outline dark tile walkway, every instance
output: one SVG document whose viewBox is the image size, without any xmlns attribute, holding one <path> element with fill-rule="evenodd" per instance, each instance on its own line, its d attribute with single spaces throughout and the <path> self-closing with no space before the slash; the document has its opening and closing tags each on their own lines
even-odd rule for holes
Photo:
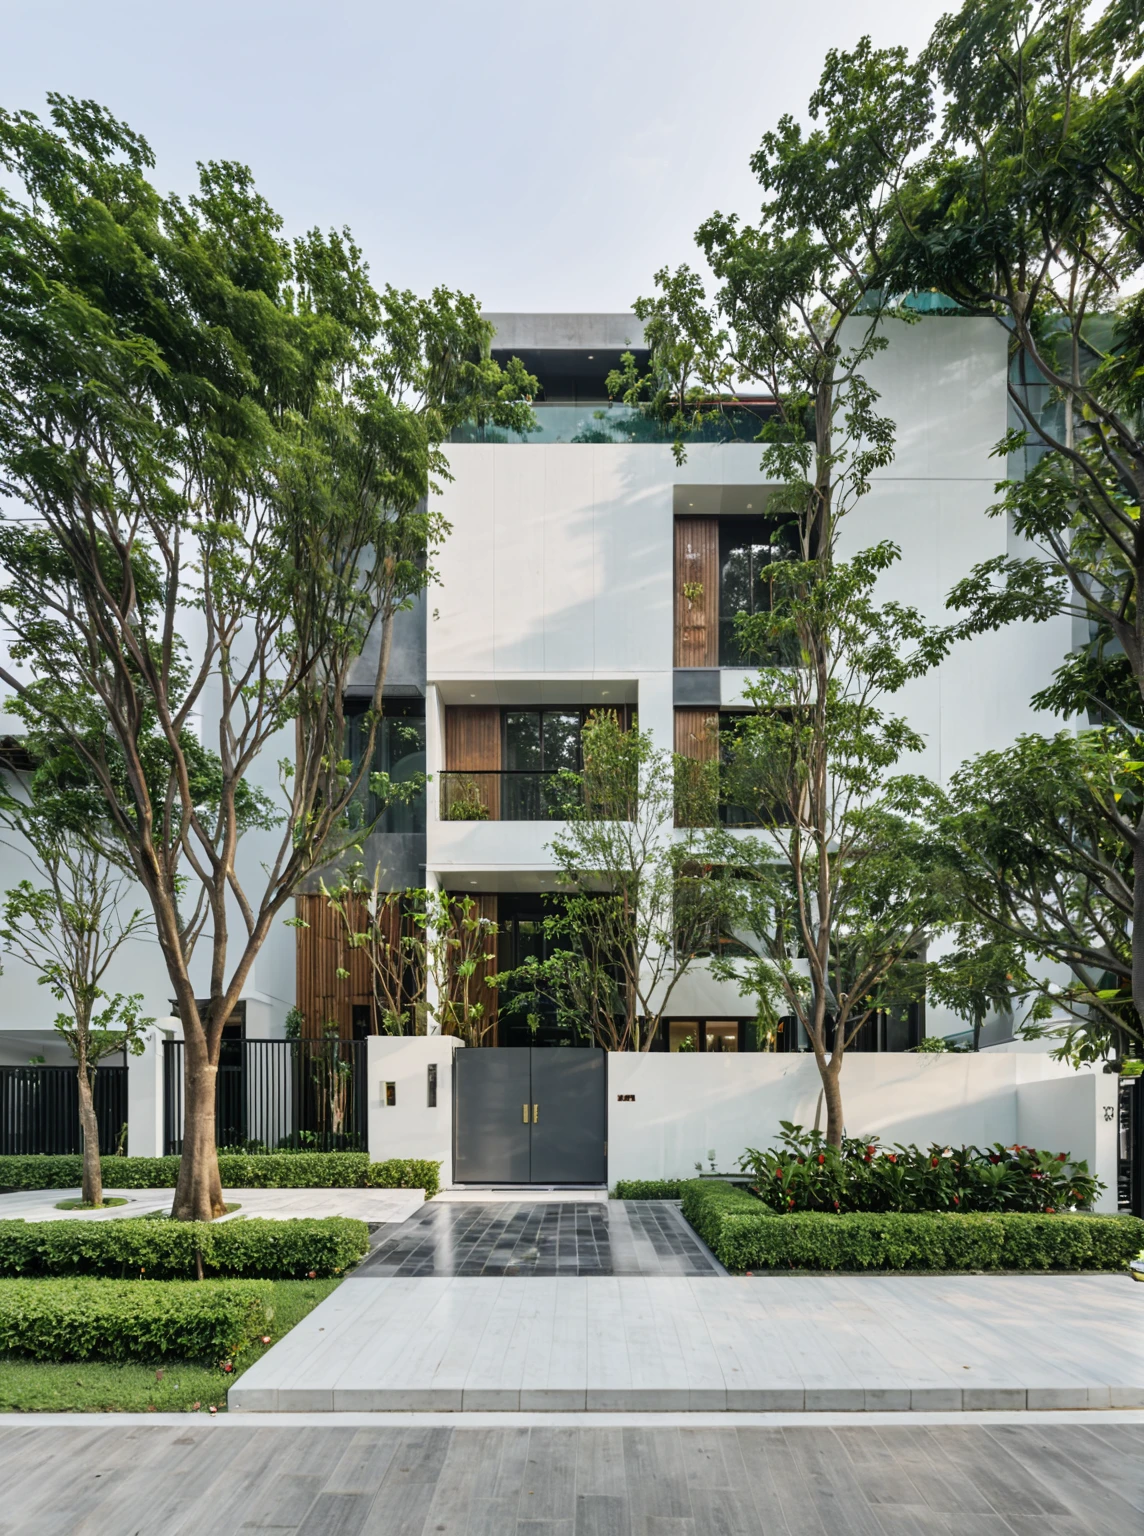
<svg viewBox="0 0 1144 1536">
<path fill-rule="evenodd" d="M 353 1275 L 372 1278 L 404 1276 L 703 1275 L 726 1273 L 670 1202 L 541 1202 L 514 1203 L 429 1204 L 401 1225 L 381 1230 L 380 1241 Z"/>
</svg>

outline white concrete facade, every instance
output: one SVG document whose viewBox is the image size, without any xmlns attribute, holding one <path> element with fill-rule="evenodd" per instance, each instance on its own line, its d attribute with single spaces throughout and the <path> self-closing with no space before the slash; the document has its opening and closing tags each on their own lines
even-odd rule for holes
<svg viewBox="0 0 1144 1536">
<path fill-rule="evenodd" d="M 694 444 L 678 467 L 669 444 L 472 443 L 449 448 L 453 479 L 442 492 L 439 508 L 453 529 L 441 555 L 427 638 L 428 772 L 444 769 L 444 705 L 635 703 L 641 723 L 666 750 L 673 744 L 673 521 L 677 512 L 708 512 L 726 487 L 764 487 L 758 447 L 748 444 Z M 1000 471 L 991 451 L 1006 429 L 1006 348 L 1001 328 L 985 319 L 928 317 L 913 325 L 892 325 L 889 346 L 868 365 L 884 411 L 897 422 L 897 453 L 842 529 L 843 555 L 890 538 L 902 557 L 882 582 L 884 596 L 916 604 L 932 622 L 947 621 L 946 594 L 976 564 L 1010 549 L 1006 520 L 987 517 Z M 895 704 L 925 738 L 925 750 L 901 766 L 945 783 L 961 762 L 977 752 L 1005 747 L 1021 732 L 1047 728 L 1029 703 L 1070 647 L 1069 621 L 1016 626 L 960 644 L 940 667 L 904 690 Z M 541 822 L 443 822 L 430 785 L 426 865 L 436 883 L 456 890 L 530 891 L 551 883 L 553 824 Z M 670 1011 L 745 1017 L 753 1010 L 734 988 L 697 975 Z M 721 674 L 720 703 L 734 706 L 746 674 L 728 668 Z M 965 1022 L 930 1009 L 929 1033 L 958 1032 Z"/>
</svg>

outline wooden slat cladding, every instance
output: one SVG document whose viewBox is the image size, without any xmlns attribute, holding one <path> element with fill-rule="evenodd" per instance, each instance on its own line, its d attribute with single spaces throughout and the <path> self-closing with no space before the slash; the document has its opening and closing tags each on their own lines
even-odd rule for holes
<svg viewBox="0 0 1144 1536">
<path fill-rule="evenodd" d="M 347 941 L 343 920 L 319 892 L 296 896 L 297 915 L 309 926 L 296 928 L 296 1000 L 303 1017 L 303 1036 L 321 1037 L 328 1023 L 337 1023 L 340 1038 L 352 1038 L 352 1012 L 354 1004 L 369 1005 L 372 993 L 372 973 L 365 950 L 351 948 Z M 338 978 L 338 969 L 348 970 L 349 978 Z"/>
<path fill-rule="evenodd" d="M 499 773 L 502 765 L 501 750 L 501 712 L 499 708 L 479 706 L 445 706 L 445 771 L 473 772 L 474 776 L 470 784 L 464 785 L 465 796 L 482 804 L 489 820 L 500 819 L 500 781 L 493 774 Z M 460 792 L 455 780 L 450 788 L 455 796 Z"/>
<path fill-rule="evenodd" d="M 717 761 L 719 757 L 718 714 L 716 710 L 704 708 L 676 708 L 674 712 L 674 750 L 678 755 L 697 761 Z"/>
<path fill-rule="evenodd" d="M 718 521 L 713 518 L 677 518 L 675 522 L 674 595 L 674 666 L 679 667 L 716 667 L 718 663 L 718 609 L 719 561 Z"/>
<path fill-rule="evenodd" d="M 686 761 L 676 763 L 674 790 L 675 825 L 681 827 L 707 827 L 715 825 L 718 819 L 720 742 L 718 710 L 691 707 L 674 710 L 674 747 L 677 757 Z"/>
<path fill-rule="evenodd" d="M 340 1038 L 353 1038 L 353 1006 L 370 1006 L 374 978 L 366 950 L 349 946 L 343 921 L 321 894 L 303 894 L 296 897 L 296 913 L 308 926 L 296 928 L 296 1000 L 303 1017 L 303 1037 L 322 1038 L 328 1023 L 337 1023 Z M 491 1025 L 484 1038 L 484 1045 L 496 1044 L 497 992 L 484 984 L 499 968 L 495 939 L 488 947 L 494 959 L 478 964 L 469 997 L 485 1004 L 485 1018 Z M 494 893 L 472 893 L 476 915 L 497 922 L 497 898 Z M 396 945 L 400 915 L 397 902 L 384 907 L 391 927 L 389 942 Z M 364 909 L 359 913 L 360 932 L 368 927 Z M 340 968 L 349 972 L 348 978 L 336 975 Z"/>
</svg>

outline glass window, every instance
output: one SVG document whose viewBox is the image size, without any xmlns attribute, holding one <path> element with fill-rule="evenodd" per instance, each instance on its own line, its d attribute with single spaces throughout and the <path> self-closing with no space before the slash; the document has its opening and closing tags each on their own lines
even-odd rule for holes
<svg viewBox="0 0 1144 1536">
<path fill-rule="evenodd" d="M 739 1028 L 737 1020 L 722 1020 L 718 1021 L 708 1020 L 705 1027 L 706 1043 L 705 1048 L 707 1052 L 737 1052 L 739 1047 Z"/>
<path fill-rule="evenodd" d="M 740 613 L 753 614 L 769 611 L 772 603 L 771 565 L 795 554 L 795 526 L 790 519 L 734 518 L 721 520 L 719 530 L 720 582 L 719 601 L 719 666 L 741 666 L 757 664 L 758 658 L 749 656 L 742 650 L 735 621 Z"/>
<path fill-rule="evenodd" d="M 669 1052 L 696 1052 L 699 1048 L 699 1025 L 697 1021 L 672 1020 L 669 1024 Z"/>
<path fill-rule="evenodd" d="M 537 711 L 507 711 L 505 715 L 505 753 L 504 768 L 509 771 L 539 771 L 542 767 L 542 748 L 541 713 Z"/>
<path fill-rule="evenodd" d="M 407 783 L 426 772 L 424 703 L 417 701 L 398 705 L 387 704 L 375 736 L 372 772 L 386 773 L 395 784 Z M 425 829 L 425 795 L 423 786 L 410 802 L 392 802 L 384 809 L 374 830 L 387 833 L 423 833 Z M 365 707 L 355 708 L 351 703 L 347 708 L 348 757 L 357 769 L 369 734 Z M 375 821 L 381 807 L 366 783 L 359 791 L 363 821 Z"/>
<path fill-rule="evenodd" d="M 542 748 L 543 766 L 546 771 L 562 770 L 575 771 L 579 768 L 581 718 L 579 713 L 562 713 L 547 711 L 543 716 Z"/>
</svg>

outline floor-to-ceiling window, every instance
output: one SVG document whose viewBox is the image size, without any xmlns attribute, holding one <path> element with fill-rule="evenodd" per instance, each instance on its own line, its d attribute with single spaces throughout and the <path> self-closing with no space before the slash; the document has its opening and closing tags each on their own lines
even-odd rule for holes
<svg viewBox="0 0 1144 1536">
<path fill-rule="evenodd" d="M 418 779 L 419 787 L 411 794 L 382 804 L 367 783 L 363 783 L 360 794 L 363 821 L 376 824 L 375 830 L 384 833 L 424 833 L 426 822 L 424 778 L 426 765 L 424 700 L 387 702 L 376 732 L 371 773 L 386 774 L 395 785 L 408 786 Z M 366 704 L 347 703 L 347 754 L 356 770 L 360 764 L 368 735 Z"/>
</svg>

